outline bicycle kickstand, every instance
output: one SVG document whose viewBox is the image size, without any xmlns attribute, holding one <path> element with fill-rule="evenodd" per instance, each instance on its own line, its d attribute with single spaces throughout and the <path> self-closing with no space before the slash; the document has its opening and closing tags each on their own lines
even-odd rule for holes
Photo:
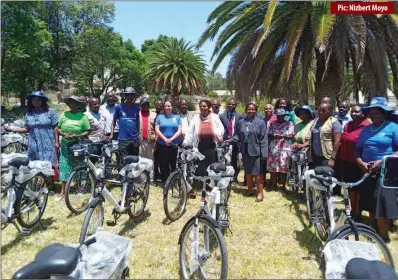
<svg viewBox="0 0 398 280">
<path fill-rule="evenodd" d="M 43 225 L 42 221 L 40 220 L 39 219 L 39 223 L 43 230 L 47 230 L 47 227 Z"/>
</svg>

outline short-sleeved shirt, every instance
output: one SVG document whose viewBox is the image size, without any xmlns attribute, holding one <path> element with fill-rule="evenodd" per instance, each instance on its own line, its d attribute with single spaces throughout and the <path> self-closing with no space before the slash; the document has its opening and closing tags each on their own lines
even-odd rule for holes
<svg viewBox="0 0 398 280">
<path fill-rule="evenodd" d="M 127 104 L 118 104 L 115 109 L 114 116 L 115 119 L 119 120 L 119 131 L 118 140 L 125 141 L 135 141 L 139 139 L 139 106 L 135 104 L 129 107 Z"/>
<path fill-rule="evenodd" d="M 105 133 L 109 134 L 111 132 L 111 128 L 113 120 L 113 116 L 116 108 L 116 104 L 112 107 L 107 104 L 102 104 L 104 105 L 101 105 L 99 110 L 101 115 L 103 115 L 104 116 L 106 120 L 105 127 Z M 117 120 L 115 127 L 114 132 L 118 132 L 118 126 L 119 128 L 118 121 Z"/>
<path fill-rule="evenodd" d="M 161 115 L 158 115 L 156 119 L 155 125 L 159 125 L 159 129 L 166 138 L 170 138 L 173 137 L 178 130 L 178 127 L 183 124 L 179 115 L 171 114 L 169 118 L 164 114 Z M 159 137 L 158 138 L 157 143 L 162 145 L 166 145 L 165 144 L 164 140 Z M 174 139 L 173 143 L 176 144 L 180 144 L 181 142 L 181 138 L 179 137 L 176 139 Z"/>
<path fill-rule="evenodd" d="M 321 144 L 320 132 L 323 125 L 318 121 L 317 121 L 312 131 L 312 151 L 314 155 L 319 156 L 323 156 Z M 332 123 L 332 133 L 341 133 L 343 132 L 343 128 L 339 121 L 336 120 L 336 121 Z"/>
<path fill-rule="evenodd" d="M 90 130 L 90 126 L 89 121 L 87 117 L 83 112 L 79 112 L 74 114 L 69 111 L 65 111 L 59 120 L 58 125 L 60 127 L 62 132 L 67 133 L 73 133 L 79 135 L 88 130 Z M 63 136 L 62 141 L 71 142 L 76 140 L 74 139 L 67 139 Z"/>
<path fill-rule="evenodd" d="M 386 155 L 390 155 L 394 153 L 395 149 L 398 145 L 398 125 L 390 121 L 386 121 L 386 123 L 381 128 L 374 132 L 372 132 L 372 125 L 367 126 L 363 128 L 357 142 L 355 146 L 362 149 L 362 153 L 361 157 L 364 162 L 368 162 L 382 159 L 382 157 Z M 377 129 L 373 127 L 374 130 Z"/>
</svg>

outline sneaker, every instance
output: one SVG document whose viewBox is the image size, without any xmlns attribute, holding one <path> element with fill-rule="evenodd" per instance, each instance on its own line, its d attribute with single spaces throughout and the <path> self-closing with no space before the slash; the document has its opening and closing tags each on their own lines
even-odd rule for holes
<svg viewBox="0 0 398 280">
<path fill-rule="evenodd" d="M 54 196 L 55 194 L 55 192 L 53 191 L 49 191 L 48 194 L 50 196 Z"/>
</svg>

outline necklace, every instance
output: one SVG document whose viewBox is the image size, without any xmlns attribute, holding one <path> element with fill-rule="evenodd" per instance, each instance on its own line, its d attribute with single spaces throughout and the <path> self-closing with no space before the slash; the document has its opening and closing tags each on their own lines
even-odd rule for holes
<svg viewBox="0 0 398 280">
<path fill-rule="evenodd" d="M 200 117 L 202 121 L 204 121 L 208 119 L 209 118 L 209 114 L 207 117 L 203 117 L 200 113 Z"/>
<path fill-rule="evenodd" d="M 384 121 L 380 126 L 375 129 L 372 127 L 374 127 L 372 123 L 371 127 L 371 132 L 376 132 L 382 127 L 383 127 L 386 121 L 384 119 Z"/>
</svg>

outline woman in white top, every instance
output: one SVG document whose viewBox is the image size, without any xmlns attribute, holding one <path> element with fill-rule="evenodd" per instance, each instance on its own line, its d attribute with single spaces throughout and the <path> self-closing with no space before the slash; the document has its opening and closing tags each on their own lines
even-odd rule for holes
<svg viewBox="0 0 398 280">
<path fill-rule="evenodd" d="M 206 170 L 208 166 L 215 162 L 217 158 L 216 149 L 216 142 L 222 142 L 224 130 L 223 124 L 221 122 L 218 116 L 210 111 L 211 106 L 211 102 L 208 100 L 201 100 L 199 103 L 200 113 L 194 116 L 190 124 L 184 140 L 184 144 L 191 144 L 199 150 L 205 157 L 205 159 L 199 162 L 197 173 L 198 176 L 202 176 L 206 175 Z"/>
</svg>

